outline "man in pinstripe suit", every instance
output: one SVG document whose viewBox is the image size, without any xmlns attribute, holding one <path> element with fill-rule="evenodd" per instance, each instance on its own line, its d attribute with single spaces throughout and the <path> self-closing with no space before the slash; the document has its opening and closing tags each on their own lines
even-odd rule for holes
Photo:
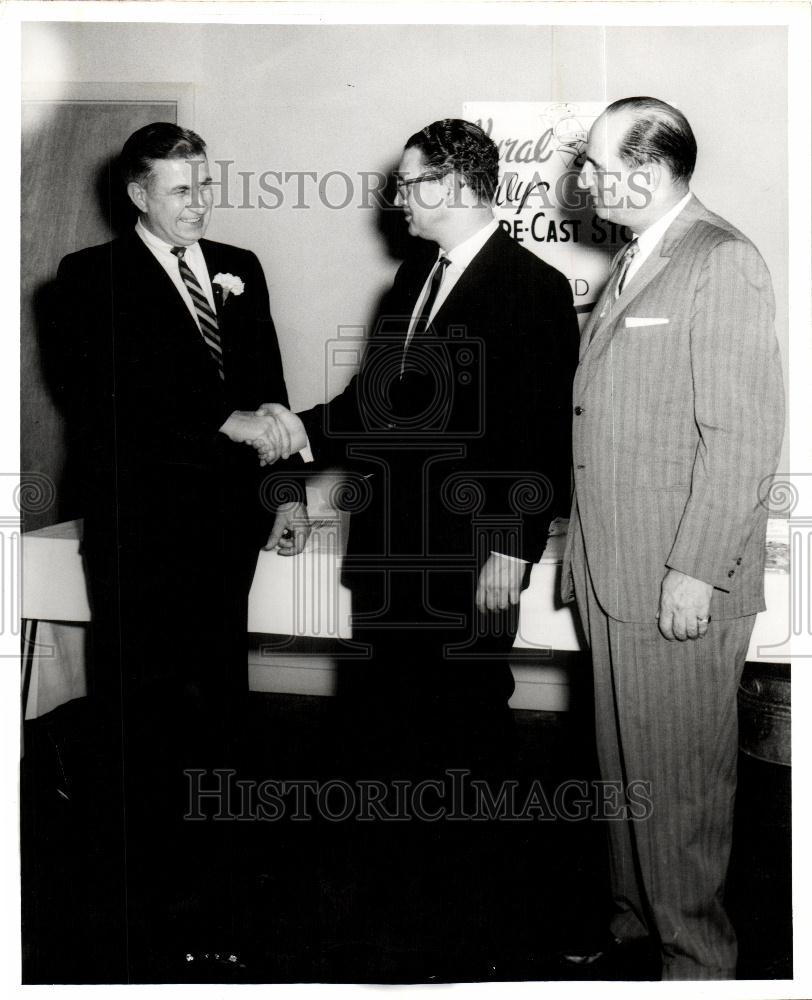
<svg viewBox="0 0 812 1000">
<path fill-rule="evenodd" d="M 682 113 L 654 98 L 630 98 L 611 104 L 592 129 L 579 183 L 588 189 L 598 216 L 631 229 L 636 237 L 616 258 L 607 284 L 584 331 L 574 389 L 573 453 L 575 492 L 561 590 L 566 601 L 575 596 L 593 655 L 599 761 L 603 780 L 650 782 L 651 809 L 644 821 L 608 822 L 614 912 L 610 927 L 611 949 L 646 939 L 660 952 L 663 979 L 722 979 L 735 977 L 736 937 L 722 902 L 732 831 L 737 749 L 736 692 L 756 614 L 764 608 L 763 581 L 767 511 L 759 500 L 759 484 L 776 469 L 783 429 L 783 384 L 773 324 L 774 304 L 770 276 L 756 248 L 734 227 L 705 208 L 689 190 L 697 143 Z"/>
</svg>

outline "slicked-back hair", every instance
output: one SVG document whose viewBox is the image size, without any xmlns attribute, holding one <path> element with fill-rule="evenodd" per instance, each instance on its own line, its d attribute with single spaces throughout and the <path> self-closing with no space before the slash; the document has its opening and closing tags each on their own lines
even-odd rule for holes
<svg viewBox="0 0 812 1000">
<path fill-rule="evenodd" d="M 684 115 L 677 109 L 663 101 L 649 97 L 632 97 L 619 100 L 609 105 L 605 113 L 632 112 L 634 121 L 618 144 L 618 154 L 630 167 L 637 167 L 649 162 L 661 163 L 666 165 L 675 181 L 687 184 L 693 174 L 697 155 L 696 141 L 690 125 Z"/>
<path fill-rule="evenodd" d="M 155 160 L 174 159 L 188 159 L 206 155 L 206 145 L 200 136 L 191 130 L 182 128 L 174 123 L 156 122 L 145 126 L 136 131 L 126 140 L 119 157 L 119 169 L 125 185 L 134 182 L 147 186 L 152 171 Z"/>
<path fill-rule="evenodd" d="M 473 123 L 460 119 L 443 119 L 432 123 L 410 137 L 405 144 L 405 149 L 416 148 L 420 150 L 428 167 L 439 172 L 456 171 L 481 200 L 490 203 L 493 199 L 498 183 L 499 156 L 496 145 L 483 129 Z"/>
</svg>

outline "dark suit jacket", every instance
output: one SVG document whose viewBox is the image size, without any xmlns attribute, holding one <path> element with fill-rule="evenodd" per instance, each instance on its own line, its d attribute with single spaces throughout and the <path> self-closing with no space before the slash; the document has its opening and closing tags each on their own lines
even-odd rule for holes
<svg viewBox="0 0 812 1000">
<path fill-rule="evenodd" d="M 247 679 L 244 655 L 247 597 L 259 548 L 266 541 L 279 499 L 273 488 L 292 461 L 262 471 L 253 448 L 231 442 L 218 430 L 233 410 L 252 410 L 267 400 L 288 400 L 264 276 L 254 253 L 202 239 L 201 246 L 210 274 L 231 273 L 244 280 L 244 292 L 217 304 L 226 378 L 222 382 L 197 326 L 169 277 L 137 235 L 133 232 L 124 238 L 67 256 L 59 266 L 56 328 L 65 361 L 66 398 L 70 399 L 74 474 L 80 481 L 85 530 L 84 543 L 97 634 L 107 650 L 105 660 L 123 658 L 125 673 L 137 678 L 154 665 L 159 677 L 176 670 L 178 663 L 216 668 L 218 660 L 233 662 Z M 195 635 L 198 653 L 191 658 L 184 634 Z M 292 492 L 303 497 L 301 479 Z"/>
<path fill-rule="evenodd" d="M 212 527 L 222 505 L 240 510 L 259 544 L 272 513 L 258 502 L 263 478 L 253 449 L 229 442 L 218 430 L 232 410 L 250 410 L 270 399 L 288 400 L 264 276 L 253 252 L 202 239 L 201 245 L 210 275 L 227 271 L 244 279 L 245 292 L 217 304 L 226 379 L 221 381 L 200 332 L 173 284 L 143 242 L 133 233 L 111 243 L 66 256 L 59 267 L 59 333 L 69 365 L 65 373 L 75 386 L 73 416 L 82 434 L 83 447 L 80 459 L 86 515 L 92 522 L 130 515 L 148 523 L 151 531 L 161 524 L 170 532 L 202 523 Z"/>
<path fill-rule="evenodd" d="M 361 369 L 339 397 L 302 415 L 317 460 L 350 464 L 355 477 L 347 491 L 352 518 L 346 565 L 351 585 L 353 571 L 376 565 L 393 572 L 399 556 L 437 570 L 468 565 L 471 585 L 490 549 L 537 560 L 544 550 L 550 518 L 569 509 L 570 393 L 577 353 L 578 329 L 569 286 L 564 276 L 515 243 L 500 229 L 486 242 L 439 309 L 428 335 L 410 344 L 404 378 L 399 378 L 405 332 L 419 293 L 436 258 L 436 245 L 426 244 L 400 268 L 384 302 Z"/>
</svg>

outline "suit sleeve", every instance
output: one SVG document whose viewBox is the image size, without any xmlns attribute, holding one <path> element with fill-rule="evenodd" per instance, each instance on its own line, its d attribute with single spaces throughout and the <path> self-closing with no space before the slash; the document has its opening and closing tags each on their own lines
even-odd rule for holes
<svg viewBox="0 0 812 1000">
<path fill-rule="evenodd" d="M 778 347 L 774 333 L 774 298 L 768 270 L 756 249 L 745 240 L 729 240 L 716 246 L 709 254 L 698 283 L 690 325 L 691 356 L 694 390 L 694 416 L 699 435 L 692 473 L 690 494 L 666 565 L 728 592 L 735 586 L 735 574 L 759 506 L 759 486 L 776 469 L 784 427 L 784 393 Z"/>
<path fill-rule="evenodd" d="M 427 267 L 419 257 L 415 266 L 404 263 L 398 270 L 392 287 L 383 297 L 377 311 L 376 323 L 368 342 L 359 373 L 355 374 L 345 388 L 330 400 L 298 414 L 304 423 L 316 465 L 322 467 L 347 463 L 347 445 L 363 437 L 369 429 L 368 421 L 370 409 L 375 410 L 375 401 L 365 400 L 366 393 L 376 393 L 364 380 L 361 372 L 370 365 L 382 335 L 386 336 L 387 324 L 393 321 L 396 329 L 408 323 L 404 305 L 404 288 L 413 277 L 415 268 Z M 423 275 L 419 279 L 422 286 Z"/>
<path fill-rule="evenodd" d="M 113 452 L 116 434 L 115 352 L 112 331 L 105 336 L 100 329 L 99 316 L 112 313 L 113 301 L 110 285 L 102 280 L 97 283 L 92 294 L 88 293 L 87 270 L 75 255 L 64 257 L 58 268 L 52 303 L 48 313 L 49 355 L 58 359 L 60 397 L 65 410 L 67 428 L 86 480 L 100 483 L 111 467 L 109 457 Z M 101 496 L 101 489 L 95 488 L 90 493 Z"/>
<path fill-rule="evenodd" d="M 268 288 L 261 265 L 254 254 L 249 253 L 250 269 L 253 273 L 253 285 L 256 290 L 253 315 L 255 336 L 254 354 L 256 366 L 255 370 L 257 381 L 255 392 L 262 397 L 262 402 L 278 402 L 289 408 L 289 400 L 280 350 L 275 326 L 271 315 Z"/>
<path fill-rule="evenodd" d="M 252 399 L 245 408 L 255 408 L 265 402 L 277 402 L 289 408 L 290 404 L 279 343 L 271 313 L 269 293 L 263 270 L 256 255 L 248 252 L 249 262 L 248 273 L 253 272 L 253 281 L 256 292 L 254 304 L 254 371 L 257 381 L 252 393 Z M 294 454 L 287 460 L 280 460 L 268 470 L 260 473 L 262 479 L 274 478 L 278 480 L 274 493 L 279 493 L 279 503 L 287 499 L 306 503 L 305 477 L 305 466 L 300 455 Z"/>
<path fill-rule="evenodd" d="M 506 533 L 494 538 L 492 550 L 536 563 L 544 552 L 551 519 L 569 514 L 570 496 L 572 382 L 577 358 L 579 331 L 569 282 L 557 271 L 548 271 L 540 282 L 536 273 L 528 278 L 533 285 L 532 294 L 516 296 L 523 305 L 512 321 L 513 336 L 500 335 L 495 351 L 490 351 L 483 385 L 486 420 L 479 445 L 482 467 L 497 475 L 484 475 L 487 510 L 497 517 L 520 517 L 521 529 L 518 539 Z"/>
<path fill-rule="evenodd" d="M 359 375 L 355 374 L 344 389 L 329 401 L 315 406 L 298 414 L 304 425 L 313 455 L 315 466 L 321 468 L 343 463 L 346 458 L 346 447 L 349 439 L 354 439 L 363 434 L 363 422 L 359 397 Z"/>
</svg>

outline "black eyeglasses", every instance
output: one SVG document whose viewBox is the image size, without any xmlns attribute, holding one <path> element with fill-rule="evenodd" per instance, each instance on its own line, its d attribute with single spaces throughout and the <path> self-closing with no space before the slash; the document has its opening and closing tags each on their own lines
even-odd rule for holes
<svg viewBox="0 0 812 1000">
<path fill-rule="evenodd" d="M 448 171 L 443 172 L 430 172 L 419 175 L 417 177 L 405 179 L 397 177 L 395 180 L 396 187 L 398 194 L 402 195 L 413 185 L 421 182 L 425 180 L 439 180 L 443 178 Z"/>
</svg>

